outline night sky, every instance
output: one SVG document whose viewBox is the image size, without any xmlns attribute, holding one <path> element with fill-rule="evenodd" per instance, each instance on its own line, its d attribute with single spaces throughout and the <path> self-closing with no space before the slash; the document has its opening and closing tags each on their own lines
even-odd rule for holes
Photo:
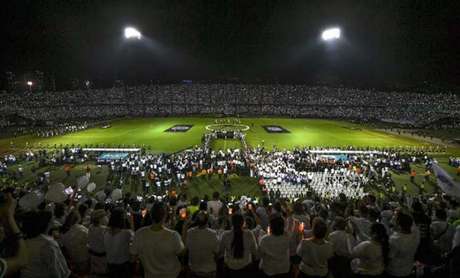
<svg viewBox="0 0 460 278">
<path fill-rule="evenodd" d="M 110 86 L 116 78 L 132 84 L 146 83 L 150 80 L 173 81 L 185 79 L 200 80 L 239 80 L 243 82 L 286 82 L 342 84 L 348 86 L 400 86 L 419 85 L 426 81 L 438 84 L 460 85 L 460 0 L 421 0 L 417 1 L 395 0 L 316 1 L 298 0 L 137 0 L 124 1 L 108 0 L 87 1 L 41 0 L 2 1 L 1 18 L 0 69 L 2 73 L 2 87 L 4 87 L 4 71 L 13 71 L 20 80 L 28 71 L 41 70 L 47 76 L 54 75 L 60 88 L 66 88 L 72 78 L 90 79 L 98 86 Z M 321 30 L 329 26 L 341 26 L 344 39 L 334 44 L 326 44 L 319 40 Z M 136 42 L 123 40 L 122 31 L 126 25 L 136 26 L 143 34 L 144 40 Z"/>
</svg>

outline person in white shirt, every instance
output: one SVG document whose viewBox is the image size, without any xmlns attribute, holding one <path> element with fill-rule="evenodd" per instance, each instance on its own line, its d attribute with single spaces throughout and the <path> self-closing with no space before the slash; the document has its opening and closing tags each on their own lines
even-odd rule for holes
<svg viewBox="0 0 460 278">
<path fill-rule="evenodd" d="M 396 216 L 396 221 L 397 227 L 395 232 L 390 237 L 389 242 L 390 248 L 388 257 L 390 257 L 386 268 L 387 276 L 390 277 L 410 277 L 415 261 L 415 254 L 419 244 L 417 235 L 412 232 L 413 221 L 410 215 L 400 212 Z"/>
<path fill-rule="evenodd" d="M 289 277 L 290 264 L 289 243 L 289 238 L 284 233 L 284 219 L 280 216 L 271 218 L 269 226 L 272 233 L 261 237 L 258 251 L 260 262 L 259 266 L 262 272 L 268 277 L 275 277 L 280 278 L 285 277 Z"/>
<path fill-rule="evenodd" d="M 146 278 L 162 277 L 163 278 L 175 278 L 180 274 L 181 266 L 178 256 L 182 255 L 185 248 L 180 235 L 175 231 L 169 229 L 163 226 L 166 214 L 166 209 L 164 203 L 158 202 L 153 205 L 151 211 L 152 225 L 140 229 L 135 233 L 132 249 L 133 255 L 139 258 L 144 268 Z"/>
<path fill-rule="evenodd" d="M 360 243 L 352 249 L 351 254 L 353 258 L 351 265 L 353 271 L 356 277 L 368 277 L 379 276 L 383 274 L 385 266 L 388 260 L 389 246 L 388 237 L 384 225 L 379 223 L 375 223 L 371 225 L 370 234 L 371 239 Z"/>
<path fill-rule="evenodd" d="M 435 220 L 431 223 L 430 228 L 434 246 L 440 251 L 441 255 L 448 253 L 451 249 L 452 245 L 452 241 L 454 237 L 455 232 L 455 228 L 447 222 L 447 214 L 444 209 L 438 208 L 435 212 Z"/>
<path fill-rule="evenodd" d="M 349 219 L 353 222 L 354 226 L 358 229 L 355 232 L 357 233 L 357 237 L 359 241 L 365 241 L 370 239 L 370 228 L 372 224 L 368 219 L 369 211 L 369 209 L 364 205 L 363 205 L 359 208 L 360 216 L 358 217 L 353 216 Z"/>
<path fill-rule="evenodd" d="M 223 205 L 219 198 L 220 196 L 218 192 L 214 192 L 213 195 L 213 200 L 207 202 L 207 207 L 208 213 L 213 215 L 214 217 L 218 217 L 219 212 L 221 209 Z"/>
<path fill-rule="evenodd" d="M 257 244 L 254 236 L 252 232 L 244 228 L 244 218 L 241 214 L 237 213 L 232 215 L 232 230 L 223 232 L 218 253 L 224 256 L 225 271 L 226 277 L 236 277 L 240 278 L 243 275 L 248 274 L 250 266 L 257 254 Z"/>
<path fill-rule="evenodd" d="M 65 222 L 63 228 L 64 233 L 61 238 L 61 241 L 73 265 L 73 271 L 79 274 L 85 274 L 89 272 L 89 254 L 87 246 L 88 242 L 88 229 L 84 226 L 80 224 L 81 218 L 79 212 L 74 208 L 67 217 Z"/>
<path fill-rule="evenodd" d="M 300 271 L 300 277 L 327 277 L 328 273 L 328 260 L 332 258 L 334 254 L 334 250 L 332 244 L 324 239 L 328 230 L 327 224 L 320 218 L 318 217 L 313 220 L 312 237 L 301 241 L 297 249 L 297 255 L 302 259 L 299 267 Z"/>
<path fill-rule="evenodd" d="M 349 245 L 354 246 L 356 245 L 356 241 L 350 233 L 346 232 L 347 223 L 343 217 L 337 216 L 334 221 L 333 226 L 334 231 L 330 233 L 328 238 L 334 248 L 334 256 L 330 262 L 331 266 L 330 267 L 332 273 L 334 277 L 338 278 L 345 277 L 343 278 L 352 276 L 350 265 L 351 257 L 350 251 L 348 247 Z"/>
<path fill-rule="evenodd" d="M 89 228 L 88 235 L 88 248 L 90 255 L 90 270 L 91 274 L 99 275 L 106 274 L 106 253 L 104 243 L 104 235 L 107 229 L 106 225 L 108 221 L 106 213 L 104 209 L 95 209 L 91 214 L 91 224 Z"/>
<path fill-rule="evenodd" d="M 28 261 L 20 273 L 20 278 L 38 278 L 59 277 L 66 278 L 70 276 L 71 272 L 68 267 L 65 258 L 62 253 L 58 243 L 51 237 L 47 235 L 48 228 L 52 217 L 51 213 L 47 211 L 32 211 L 25 214 L 23 217 L 22 227 L 27 238 L 26 245 L 28 252 Z"/>
<path fill-rule="evenodd" d="M 189 254 L 189 265 L 192 273 L 191 274 L 192 277 L 204 277 L 208 278 L 215 277 L 216 273 L 216 256 L 218 251 L 219 245 L 216 232 L 208 227 L 208 216 L 207 212 L 201 211 L 196 215 L 195 223 L 199 226 L 187 230 L 185 241 Z"/>
<path fill-rule="evenodd" d="M 130 247 L 133 236 L 132 230 L 127 228 L 127 220 L 128 222 L 126 211 L 122 208 L 116 208 L 111 213 L 108 225 L 109 229 L 104 235 L 104 244 L 106 253 L 108 272 L 108 276 L 112 278 L 124 277 L 128 278 L 132 276 L 132 267 L 130 261 L 131 257 L 130 252 Z"/>
</svg>

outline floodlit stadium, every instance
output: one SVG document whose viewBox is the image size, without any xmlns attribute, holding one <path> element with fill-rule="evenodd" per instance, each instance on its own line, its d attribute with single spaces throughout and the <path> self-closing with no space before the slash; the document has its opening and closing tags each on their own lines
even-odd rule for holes
<svg viewBox="0 0 460 278">
<path fill-rule="evenodd" d="M 5 5 L 8 17 L 2 18 L 6 38 L 0 59 L 0 227 L 0 277 L 225 277 L 328 278 L 457 277 L 460 260 L 460 100 L 457 58 L 460 45 L 458 38 L 432 29 L 455 30 L 453 22 L 458 13 L 451 1 L 408 8 L 401 2 L 337 4 L 306 1 L 227 1 L 183 3 L 168 0 L 137 4 L 131 1 L 31 4 L 24 0 Z"/>
</svg>

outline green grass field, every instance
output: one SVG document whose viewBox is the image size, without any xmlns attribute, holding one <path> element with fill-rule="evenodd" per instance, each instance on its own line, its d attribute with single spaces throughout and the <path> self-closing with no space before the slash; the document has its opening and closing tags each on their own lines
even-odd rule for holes
<svg viewBox="0 0 460 278">
<path fill-rule="evenodd" d="M 219 150 L 236 149 L 241 149 L 242 147 L 241 141 L 237 139 L 216 139 L 218 140 L 213 140 L 212 143 L 211 148 L 215 150 Z"/>
<path fill-rule="evenodd" d="M 201 136 L 206 131 L 205 126 L 215 123 L 213 118 L 197 118 L 187 117 L 185 118 L 151 118 L 133 119 L 114 121 L 111 128 L 105 129 L 97 127 L 75 133 L 48 138 L 41 138 L 33 136 L 0 139 L 0 152 L 6 152 L 11 151 L 11 141 L 13 141 L 15 149 L 25 149 L 27 143 L 34 148 L 56 145 L 77 144 L 83 145 L 98 144 L 108 147 L 114 147 L 119 145 L 130 146 L 147 146 L 151 152 L 164 152 L 169 153 L 179 151 L 201 143 Z M 247 141 L 252 147 L 261 144 L 268 148 L 275 146 L 279 148 L 292 148 L 298 146 L 360 146 L 383 147 L 408 146 L 428 146 L 428 143 L 406 137 L 389 134 L 367 128 L 360 125 L 342 121 L 307 119 L 263 118 L 242 118 L 241 122 L 251 127 L 247 134 Z M 176 124 L 190 124 L 194 126 L 188 131 L 173 133 L 164 131 Z M 291 132 L 288 133 L 267 133 L 262 125 L 279 125 Z M 215 147 L 233 147 L 239 144 L 226 139 L 226 142 L 217 142 Z"/>
<path fill-rule="evenodd" d="M 206 126 L 215 122 L 213 118 L 175 117 L 173 118 L 149 118 L 118 120 L 111 123 L 112 127 L 107 129 L 97 127 L 75 133 L 48 138 L 41 138 L 33 136 L 26 136 L 0 139 L 0 154 L 24 150 L 28 147 L 37 148 L 43 148 L 64 145 L 70 145 L 116 147 L 120 146 L 129 147 L 135 146 L 144 147 L 151 152 L 164 152 L 168 153 L 180 151 L 201 144 L 202 135 L 206 132 Z M 263 145 L 267 148 L 277 147 L 283 149 L 288 149 L 298 146 L 332 146 L 336 147 L 355 146 L 383 147 L 414 146 L 429 146 L 430 143 L 403 136 L 389 134 L 361 125 L 343 121 L 308 119 L 265 118 L 242 118 L 241 123 L 251 127 L 246 133 L 247 143 L 252 146 Z M 189 195 L 201 197 L 206 194 L 210 196 L 214 190 L 222 191 L 222 182 L 216 176 L 208 180 L 198 177 L 193 178 L 187 190 Z M 70 177 L 66 177 L 62 167 L 47 167 L 36 169 L 36 173 L 51 172 L 52 182 L 62 181 L 66 184 L 74 184 L 76 179 L 84 173 L 86 165 L 76 165 Z M 231 195 L 246 195 L 256 196 L 260 194 L 256 180 L 246 177 L 235 177 L 231 177 L 232 183 Z M 418 194 L 418 187 L 423 181 L 423 177 L 417 177 L 414 185 L 409 183 L 409 176 L 405 174 L 401 175 L 394 173 L 393 178 L 398 188 L 407 185 L 409 193 Z M 448 155 L 460 156 L 460 148 L 449 148 L 446 154 L 435 154 L 435 157 L 446 170 L 457 180 L 454 168 L 447 166 Z M 88 163 L 93 169 L 91 178 L 99 187 L 105 184 L 108 171 L 106 166 L 98 167 L 92 163 Z M 212 149 L 241 148 L 241 141 L 232 139 L 219 139 L 212 142 Z M 23 183 L 32 182 L 34 176 L 31 171 L 34 167 L 34 162 L 29 165 L 21 165 L 25 170 L 25 176 L 19 181 Z M 165 132 L 166 129 L 179 124 L 189 124 L 194 126 L 186 132 Z M 269 133 L 264 130 L 263 125 L 280 125 L 290 133 Z M 436 186 L 433 181 L 425 185 L 426 192 L 432 192 Z M 126 190 L 133 191 L 140 191 L 140 189 L 126 185 Z M 423 172 L 422 166 L 415 166 L 418 173 Z"/>
</svg>

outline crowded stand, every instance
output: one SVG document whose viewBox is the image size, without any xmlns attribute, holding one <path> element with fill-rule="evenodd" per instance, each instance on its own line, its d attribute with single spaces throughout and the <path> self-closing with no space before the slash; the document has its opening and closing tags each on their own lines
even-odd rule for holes
<svg viewBox="0 0 460 278">
<path fill-rule="evenodd" d="M 256 85 L 234 84 L 168 84 L 106 89 L 91 89 L 56 92 L 26 92 L 22 94 L 4 94 L 0 103 L 0 111 L 5 115 L 15 114 L 32 120 L 49 121 L 67 121 L 75 118 L 86 119 L 108 119 L 118 117 L 158 116 L 179 115 L 263 115 L 324 118 L 341 118 L 362 121 L 370 121 L 374 120 L 413 126 L 422 126 L 440 119 L 451 118 L 459 119 L 460 101 L 458 95 L 451 93 L 398 92 L 360 89 L 336 88 L 321 86 L 314 87 L 305 85 Z"/>
</svg>

